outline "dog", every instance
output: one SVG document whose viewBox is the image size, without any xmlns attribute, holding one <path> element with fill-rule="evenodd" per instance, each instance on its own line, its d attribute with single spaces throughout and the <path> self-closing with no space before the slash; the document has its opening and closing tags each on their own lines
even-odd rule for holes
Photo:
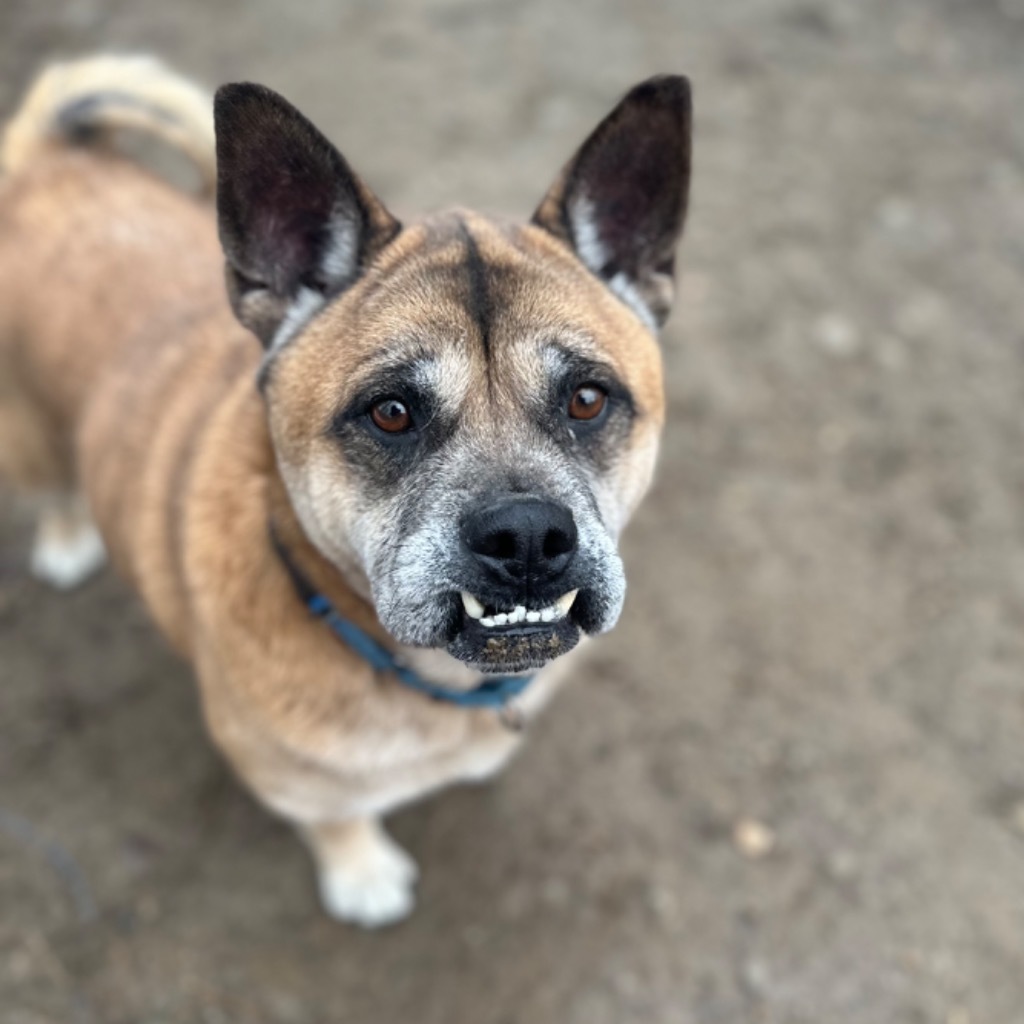
<svg viewBox="0 0 1024 1024">
<path fill-rule="evenodd" d="M 225 84 L 214 98 L 152 58 L 100 56 L 51 66 L 39 77 L 5 131 L 0 164 L 0 475 L 41 502 L 31 570 L 57 587 L 75 586 L 107 558 L 140 594 L 165 637 L 195 667 L 207 729 L 237 775 L 265 806 L 294 825 L 313 853 L 323 907 L 339 919 L 371 928 L 400 920 L 413 908 L 417 867 L 380 824 L 387 812 L 454 782 L 487 779 L 508 762 L 528 723 L 553 696 L 576 644 L 615 625 L 626 589 L 616 540 L 650 484 L 665 412 L 657 331 L 669 313 L 690 177 L 691 89 L 683 76 L 658 76 L 635 86 L 585 140 L 525 224 L 453 209 L 401 224 L 318 129 L 280 95 L 257 84 Z M 122 129 L 138 130 L 183 153 L 199 172 L 194 196 L 147 171 L 116 144 Z"/>
</svg>

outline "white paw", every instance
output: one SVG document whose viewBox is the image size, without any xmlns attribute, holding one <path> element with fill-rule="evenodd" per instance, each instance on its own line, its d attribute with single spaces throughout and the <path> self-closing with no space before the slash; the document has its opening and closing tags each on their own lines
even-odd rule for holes
<svg viewBox="0 0 1024 1024">
<path fill-rule="evenodd" d="M 85 580 L 101 567 L 106 560 L 106 551 L 102 540 L 96 528 L 90 524 L 82 526 L 70 535 L 57 537 L 43 534 L 37 537 L 31 555 L 30 568 L 33 575 L 38 579 L 62 590 L 71 589 Z"/>
<path fill-rule="evenodd" d="M 335 918 L 367 928 L 374 928 L 398 922 L 410 914 L 415 904 L 414 887 L 419 870 L 410 856 L 382 833 L 378 842 L 361 846 L 356 854 L 319 871 L 320 894 L 325 910 Z"/>
</svg>

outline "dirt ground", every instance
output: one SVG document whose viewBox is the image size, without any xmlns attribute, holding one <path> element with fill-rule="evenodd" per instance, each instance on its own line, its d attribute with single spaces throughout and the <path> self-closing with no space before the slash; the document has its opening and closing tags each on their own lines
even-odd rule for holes
<svg viewBox="0 0 1024 1024">
<path fill-rule="evenodd" d="M 237 787 L 203 736 L 189 671 L 166 652 L 135 600 L 109 575 L 66 598 L 44 590 L 25 574 L 29 514 L 0 493 L 0 1016 L 5 1024 L 597 1024 L 616 1022 L 835 1024 L 1021 1024 L 1024 1016 L 1024 6 L 1021 0 L 705 0 L 265 2 L 66 0 L 0 7 L 0 111 L 8 112 L 31 70 L 47 56 L 113 46 L 157 51 L 211 84 L 246 77 L 277 86 L 320 123 L 399 213 L 456 202 L 526 215 L 575 144 L 631 82 L 659 70 L 686 70 L 696 83 L 697 163 L 679 306 L 665 337 L 671 412 L 658 484 L 625 543 L 632 588 L 623 622 L 534 732 L 524 755 L 495 785 L 453 792 L 394 818 L 394 832 L 424 866 L 419 913 L 400 927 L 370 935 L 333 924 L 318 910 L 306 851 Z"/>
</svg>

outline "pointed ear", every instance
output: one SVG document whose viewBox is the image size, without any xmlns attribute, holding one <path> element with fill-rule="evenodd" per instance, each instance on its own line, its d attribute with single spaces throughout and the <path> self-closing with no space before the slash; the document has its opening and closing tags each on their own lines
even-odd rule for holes
<svg viewBox="0 0 1024 1024">
<path fill-rule="evenodd" d="M 223 86 L 216 94 L 214 107 L 218 166 L 217 199 L 220 238 L 226 258 L 229 296 L 237 318 L 269 347 L 280 343 L 300 328 L 327 300 L 350 285 L 376 253 L 396 235 L 401 226 L 351 170 L 336 148 L 298 111 L 270 88 L 241 82 Z"/>
<path fill-rule="evenodd" d="M 681 76 L 656 76 L 634 87 L 590 135 L 562 173 L 534 215 L 533 221 L 569 244 L 588 267 L 601 278 L 652 328 L 662 325 L 668 315 L 673 297 L 675 249 L 684 224 L 690 175 L 691 99 L 689 81 Z"/>
</svg>

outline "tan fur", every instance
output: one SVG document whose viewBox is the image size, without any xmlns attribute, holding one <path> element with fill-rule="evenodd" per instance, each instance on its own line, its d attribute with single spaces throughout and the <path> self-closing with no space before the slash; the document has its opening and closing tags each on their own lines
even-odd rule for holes
<svg viewBox="0 0 1024 1024">
<path fill-rule="evenodd" d="M 45 73 L 5 136 L 4 161 L 13 174 L 0 185 L 0 473 L 25 490 L 83 491 L 116 566 L 140 590 L 162 631 L 197 670 L 208 727 L 241 778 L 270 808 L 301 826 L 320 860 L 327 901 L 341 914 L 360 879 L 386 877 L 376 921 L 402 914 L 401 865 L 370 819 L 458 778 L 483 778 L 501 766 L 520 741 L 491 711 L 468 711 L 426 699 L 373 672 L 306 611 L 268 537 L 271 518 L 301 569 L 344 613 L 386 642 L 357 573 L 343 575 L 347 553 L 318 550 L 314 508 L 292 504 L 284 480 L 325 445 L 323 425 L 359 380 L 361 369 L 389 339 L 466 339 L 474 329 L 461 306 L 439 304 L 424 283 L 459 257 L 441 244 L 456 215 L 440 215 L 407 231 L 351 290 L 324 311 L 273 367 L 271 421 L 254 381 L 262 353 L 255 339 L 235 322 L 224 295 L 221 254 L 211 210 L 112 154 L 55 147 L 47 128 L 55 108 L 85 81 L 101 81 L 111 65 L 99 62 Z M 553 331 L 570 332 L 614 364 L 641 411 L 629 446 L 638 458 L 619 473 L 609 503 L 631 509 L 648 484 L 663 414 L 660 360 L 654 342 L 633 314 L 575 260 L 563 244 L 537 227 L 513 227 L 463 213 L 489 263 L 515 269 L 516 289 L 501 297 L 532 330 L 493 341 L 509 389 L 528 388 L 538 373 L 535 341 Z M 445 365 L 464 379 L 468 417 L 500 426 L 509 393 L 487 393 L 478 347 L 441 343 Z M 193 97 L 151 64 L 125 65 L 144 97 L 192 111 Z M 343 504 L 351 487 L 341 460 L 324 456 L 322 490 Z M 532 686 L 525 706 L 531 714 L 548 699 L 565 669 L 561 661 Z"/>
</svg>

